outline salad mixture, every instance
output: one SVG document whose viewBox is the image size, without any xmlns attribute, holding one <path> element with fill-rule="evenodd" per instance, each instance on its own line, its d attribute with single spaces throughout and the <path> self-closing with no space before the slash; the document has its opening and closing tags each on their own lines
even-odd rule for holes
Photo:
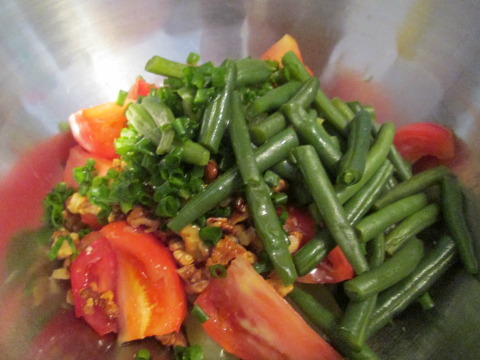
<svg viewBox="0 0 480 360">
<path fill-rule="evenodd" d="M 427 308 L 434 305 L 427 289 L 459 259 L 472 274 L 479 270 L 462 210 L 462 194 L 458 181 L 445 164 L 456 155 L 452 131 L 434 123 L 418 123 L 396 130 L 392 123 L 376 123 L 374 110 L 370 105 L 327 98 L 317 79 L 304 64 L 296 41 L 287 34 L 260 58 L 228 59 L 218 66 L 208 62 L 198 65 L 199 56 L 191 52 L 185 65 L 155 56 L 146 64 L 146 71 L 166 77 L 160 87 L 139 77 L 129 92 L 121 91 L 116 103 L 107 103 L 74 113 L 68 121 L 77 145 L 71 148 L 62 181 L 49 193 L 44 202 L 46 222 L 54 230 L 49 258 L 59 264 L 52 277 L 71 284 L 66 301 L 100 335 L 116 333 L 119 344 L 155 336 L 178 359 L 378 359 L 365 341 L 416 300 Z M 423 160 L 422 171 L 413 175 L 410 164 Z M 136 358 L 149 358 L 148 351 L 140 351 Z"/>
</svg>

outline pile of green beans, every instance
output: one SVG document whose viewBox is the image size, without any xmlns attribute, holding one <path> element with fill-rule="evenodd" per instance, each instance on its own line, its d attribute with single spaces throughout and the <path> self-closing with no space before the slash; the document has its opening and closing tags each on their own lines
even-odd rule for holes
<svg viewBox="0 0 480 360">
<path fill-rule="evenodd" d="M 205 107 L 197 142 L 214 156 L 221 151 L 221 143 L 227 136 L 237 162 L 185 204 L 166 224 L 175 233 L 216 207 L 235 192 L 245 196 L 254 225 L 270 261 L 285 286 L 294 285 L 289 297 L 307 317 L 327 335 L 341 353 L 352 359 L 379 359 L 367 345 L 365 341 L 416 299 L 427 307 L 434 306 L 427 289 L 459 259 L 471 274 L 478 274 L 478 263 L 467 224 L 463 215 L 463 201 L 459 182 L 447 167 L 442 166 L 414 175 L 393 144 L 396 129 L 392 123 L 376 124 L 374 110 L 357 102 L 346 103 L 337 98 L 330 100 L 322 90 L 318 79 L 312 76 L 293 52 L 287 52 L 282 59 L 283 69 L 256 59 L 226 60 L 223 64 L 225 74 L 221 88 Z M 355 276 L 342 284 L 344 298 L 348 300 L 342 317 L 335 316 L 312 296 L 297 287 L 296 278 L 307 274 L 317 266 L 337 244 L 355 271 Z M 309 242 L 291 256 L 288 249 L 289 241 L 277 214 L 271 192 L 263 177 L 266 170 L 290 183 L 288 202 L 307 205 L 318 224 L 318 232 Z M 147 70 L 176 79 L 182 79 L 186 66 L 154 57 L 147 65 Z M 154 128 L 154 120 L 137 126 L 147 131 L 146 135 L 158 144 L 162 136 L 157 130 L 148 133 L 148 128 Z M 246 88 L 266 88 L 265 84 L 274 85 L 270 90 L 248 100 Z M 133 105 L 134 121 L 144 116 L 142 107 Z M 430 239 L 425 230 L 436 226 L 439 239 Z"/>
</svg>

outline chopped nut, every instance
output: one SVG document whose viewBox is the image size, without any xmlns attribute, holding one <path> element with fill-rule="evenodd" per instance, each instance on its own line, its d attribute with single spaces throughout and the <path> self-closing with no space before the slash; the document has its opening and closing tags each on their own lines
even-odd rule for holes
<svg viewBox="0 0 480 360">
<path fill-rule="evenodd" d="M 208 259 L 206 263 L 207 268 L 212 265 L 220 264 L 224 265 L 228 265 L 230 261 L 239 256 L 243 256 L 247 252 L 245 248 L 236 242 L 234 241 L 232 237 L 226 236 L 225 238 L 219 241 L 213 250 L 211 255 Z"/>
<path fill-rule="evenodd" d="M 177 261 L 180 265 L 185 266 L 193 264 L 194 261 L 193 256 L 188 253 L 184 250 L 176 250 L 173 252 L 173 256 Z"/>
<path fill-rule="evenodd" d="M 58 268 L 60 269 L 55 269 L 52 273 L 52 277 L 53 279 L 62 280 L 66 280 L 70 279 L 70 272 L 65 268 Z"/>
<path fill-rule="evenodd" d="M 77 192 L 72 195 L 67 202 L 67 210 L 74 214 L 79 214 L 83 215 L 88 214 L 98 215 L 101 210 L 102 209 L 98 206 L 90 203 L 87 197 L 82 196 Z"/>
<path fill-rule="evenodd" d="M 71 289 L 70 288 L 67 292 L 66 299 L 66 303 L 70 305 L 74 305 L 73 293 Z"/>
<path fill-rule="evenodd" d="M 122 171 L 124 170 L 126 165 L 128 163 L 120 159 L 113 159 L 112 164 L 112 169 L 118 171 Z"/>
<path fill-rule="evenodd" d="M 240 244 L 245 247 L 249 245 L 255 238 L 257 236 L 254 228 L 250 227 L 246 229 L 245 230 L 245 226 L 240 224 L 241 225 L 235 225 L 236 232 L 236 236 L 238 239 Z"/>
<path fill-rule="evenodd" d="M 212 182 L 217 178 L 218 174 L 218 167 L 216 162 L 214 159 L 210 159 L 204 168 L 204 176 L 203 176 L 205 183 L 207 183 L 208 184 Z"/>
<path fill-rule="evenodd" d="M 95 282 L 91 282 L 89 286 L 83 289 L 79 292 L 80 297 L 87 299 L 82 309 L 86 314 L 93 314 L 94 310 L 94 306 L 98 306 L 104 310 L 106 316 L 107 316 L 111 319 L 118 317 L 118 308 L 114 300 L 114 295 L 112 291 L 108 290 L 103 292 L 99 292 L 98 286 Z"/>
<path fill-rule="evenodd" d="M 157 220 L 153 220 L 148 217 L 148 211 L 144 208 L 140 206 L 135 206 L 132 210 L 127 217 L 128 224 L 134 228 L 143 227 L 145 232 L 155 232 L 159 227 L 161 223 Z"/>
<path fill-rule="evenodd" d="M 287 189 L 288 191 L 288 184 L 284 179 L 280 179 L 280 180 L 277 186 L 272 188 L 273 193 L 277 193 L 286 191 Z"/>
<path fill-rule="evenodd" d="M 228 218 L 220 217 L 212 217 L 207 219 L 207 226 L 212 226 L 221 228 L 224 233 L 235 235 L 236 231 L 235 226 L 229 223 L 229 219 Z"/>
<path fill-rule="evenodd" d="M 210 254 L 208 246 L 201 240 L 199 236 L 199 232 L 200 228 L 192 225 L 188 225 L 179 232 L 184 242 L 186 252 L 193 257 L 194 262 L 201 262 L 206 260 Z"/>
<path fill-rule="evenodd" d="M 186 338 L 186 337 L 181 331 L 179 332 L 174 332 L 167 334 L 159 336 L 156 336 L 156 339 L 160 341 L 164 346 L 170 346 L 175 348 L 176 346 L 180 346 L 187 347 L 188 345 Z"/>
<path fill-rule="evenodd" d="M 202 292 L 208 286 L 210 279 L 209 274 L 206 270 L 198 269 L 193 265 L 189 265 L 181 268 L 176 271 L 183 280 L 184 280 L 185 284 L 185 290 L 187 294 L 198 294 Z"/>
<path fill-rule="evenodd" d="M 290 253 L 291 254 L 295 253 L 299 248 L 301 242 L 303 238 L 303 234 L 299 232 L 295 231 L 293 231 L 288 234 L 288 238 L 290 242 L 290 244 L 288 247 L 288 249 Z"/>
</svg>

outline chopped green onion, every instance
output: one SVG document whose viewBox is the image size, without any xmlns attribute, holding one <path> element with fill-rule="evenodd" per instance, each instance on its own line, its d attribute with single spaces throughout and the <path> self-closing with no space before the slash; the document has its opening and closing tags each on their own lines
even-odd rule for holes
<svg viewBox="0 0 480 360">
<path fill-rule="evenodd" d="M 282 192 L 280 193 L 275 194 L 272 196 L 272 200 L 275 205 L 284 205 L 287 203 L 288 199 L 288 195 L 285 193 Z"/>
<path fill-rule="evenodd" d="M 192 309 L 191 313 L 199 322 L 203 324 L 204 323 L 210 318 L 198 304 L 195 304 Z"/>
<path fill-rule="evenodd" d="M 134 360 L 149 360 L 151 359 L 151 355 L 149 351 L 145 349 L 140 349 L 135 356 Z"/>
<path fill-rule="evenodd" d="M 123 106 L 127 97 L 128 93 L 128 92 L 124 90 L 120 90 L 118 94 L 116 104 L 120 106 Z"/>
<path fill-rule="evenodd" d="M 197 64 L 200 59 L 200 55 L 196 53 L 192 52 L 190 52 L 187 58 L 187 64 L 193 66 Z"/>
<path fill-rule="evenodd" d="M 201 240 L 206 244 L 210 246 L 214 246 L 220 241 L 223 236 L 223 232 L 221 228 L 212 226 L 208 226 L 200 229 L 199 234 Z"/>
<path fill-rule="evenodd" d="M 216 264 L 209 267 L 210 274 L 211 274 L 213 278 L 225 278 L 227 275 L 227 270 L 225 266 L 221 264 Z"/>
</svg>

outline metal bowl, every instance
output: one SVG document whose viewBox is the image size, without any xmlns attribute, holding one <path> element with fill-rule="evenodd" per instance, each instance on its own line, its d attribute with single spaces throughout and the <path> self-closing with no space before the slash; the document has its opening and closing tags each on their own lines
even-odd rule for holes
<svg viewBox="0 0 480 360">
<path fill-rule="evenodd" d="M 0 109 L 0 190 L 5 190 L 7 174 L 24 152 L 40 141 L 58 132 L 59 125 L 67 120 L 69 114 L 83 108 L 115 100 L 119 89 L 128 89 L 139 74 L 151 81 L 159 80 L 143 71 L 144 64 L 153 54 L 184 62 L 190 50 L 199 53 L 202 60 L 218 63 L 227 57 L 259 56 L 286 32 L 298 39 L 306 64 L 319 76 L 328 94 L 367 101 L 376 107 L 380 121 L 392 120 L 398 125 L 420 121 L 432 121 L 449 126 L 470 148 L 470 158 L 455 170 L 469 190 L 470 223 L 477 227 L 480 159 L 478 137 L 480 133 L 480 21 L 480 1 L 419 0 L 391 1 L 317 0 L 277 1 L 183 0 L 127 1 L 3 0 L 0 5 L 0 82 L 1 86 Z M 437 306 L 427 313 L 414 306 L 369 342 L 383 359 L 478 359 L 480 355 L 480 287 L 478 280 L 456 269 L 431 290 Z M 33 237 L 29 232 L 12 245 L 10 233 L 0 231 L 3 274 L 1 288 L 0 352 L 2 359 L 18 358 L 63 301 L 62 288 L 43 305 L 24 299 L 39 291 L 29 281 L 49 265 L 37 265 L 30 249 Z M 54 325 L 65 330 L 64 337 L 42 339 L 56 346 L 72 334 L 76 339 L 68 354 L 74 358 L 97 358 L 83 347 L 86 342 L 91 341 L 91 333 L 67 314 Z M 116 359 L 133 357 L 137 344 L 116 349 L 113 339 L 107 337 L 95 345 Z M 6 247 L 18 256 L 12 260 L 4 257 Z M 24 264 L 13 273 L 5 270 L 12 264 Z M 167 358 L 166 352 L 160 349 L 160 358 Z M 480 240 L 475 244 L 480 255 Z M 67 358 L 67 354 L 59 354 L 57 358 Z M 31 189 L 22 189 L 27 195 Z"/>
</svg>

